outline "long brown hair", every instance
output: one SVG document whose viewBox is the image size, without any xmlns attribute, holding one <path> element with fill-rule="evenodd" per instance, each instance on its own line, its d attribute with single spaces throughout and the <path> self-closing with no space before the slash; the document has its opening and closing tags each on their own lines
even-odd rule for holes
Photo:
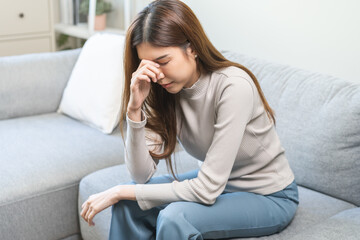
<svg viewBox="0 0 360 240">
<path fill-rule="evenodd" d="M 157 0 L 152 2 L 140 12 L 127 30 L 124 57 L 125 82 L 123 90 L 123 95 L 121 108 L 120 129 L 122 137 L 124 140 L 123 129 L 124 121 L 130 97 L 130 86 L 132 73 L 136 71 L 140 62 L 137 52 L 136 46 L 145 42 L 157 47 L 181 47 L 185 50 L 184 46 L 189 43 L 198 56 L 196 59 L 198 71 L 203 72 L 212 72 L 225 67 L 235 66 L 244 70 L 250 75 L 256 86 L 268 116 L 276 124 L 274 113 L 267 102 L 256 78 L 252 72 L 242 65 L 228 60 L 214 47 L 207 37 L 199 21 L 191 9 L 184 3 L 178 0 Z M 153 159 L 166 159 L 167 166 L 170 170 L 175 179 L 176 179 L 172 166 L 171 159 L 171 155 L 175 149 L 177 141 L 176 114 L 175 109 L 178 99 L 178 95 L 169 93 L 158 84 L 151 83 L 151 89 L 148 96 L 143 103 L 142 110 L 146 113 L 147 119 L 146 128 L 160 135 L 164 144 L 164 152 L 160 154 L 149 152 Z"/>
</svg>

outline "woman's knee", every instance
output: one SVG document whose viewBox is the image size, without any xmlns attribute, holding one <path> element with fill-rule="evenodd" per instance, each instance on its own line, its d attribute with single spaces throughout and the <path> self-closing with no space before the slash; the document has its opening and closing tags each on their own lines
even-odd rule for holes
<svg viewBox="0 0 360 240">
<path fill-rule="evenodd" d="M 121 200 L 113 205 L 111 211 L 114 214 L 130 214 L 137 211 L 134 211 L 139 207 L 136 201 L 126 200 Z"/>
<path fill-rule="evenodd" d="M 189 223 L 196 223 L 196 219 L 194 219 L 194 214 L 197 215 L 193 211 L 192 205 L 198 203 L 178 201 L 180 202 L 175 202 L 171 203 L 165 207 L 165 208 L 160 211 L 157 219 L 157 223 L 160 224 L 164 224 L 168 225 L 169 224 L 174 225 L 181 224 L 185 221 Z"/>
<path fill-rule="evenodd" d="M 182 211 L 181 204 L 178 203 L 180 202 L 175 202 L 171 203 L 166 207 L 160 211 L 157 220 L 157 224 L 161 224 L 159 225 L 166 224 L 176 224 L 177 220 L 181 215 Z"/>
<path fill-rule="evenodd" d="M 194 226 L 192 217 L 188 214 L 189 212 L 189 208 L 187 208 L 187 204 L 192 204 L 189 202 L 173 202 L 167 206 L 167 207 L 160 211 L 157 219 L 156 228 L 156 238 L 159 239 L 202 239 L 201 234 L 198 229 Z"/>
</svg>

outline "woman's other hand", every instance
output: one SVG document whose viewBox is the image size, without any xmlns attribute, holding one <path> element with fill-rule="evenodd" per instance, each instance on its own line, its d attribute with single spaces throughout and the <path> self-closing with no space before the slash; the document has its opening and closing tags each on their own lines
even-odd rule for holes
<svg viewBox="0 0 360 240">
<path fill-rule="evenodd" d="M 119 186 L 115 186 L 115 187 L 109 189 L 105 191 L 95 194 L 91 195 L 82 205 L 81 217 L 87 222 L 88 222 L 89 226 L 94 225 L 95 225 L 92 220 L 96 214 L 111 206 L 119 201 L 118 196 L 119 190 Z"/>
</svg>

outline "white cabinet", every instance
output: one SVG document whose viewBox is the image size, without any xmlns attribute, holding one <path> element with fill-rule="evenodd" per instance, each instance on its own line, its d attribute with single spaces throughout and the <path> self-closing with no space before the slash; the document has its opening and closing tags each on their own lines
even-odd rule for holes
<svg viewBox="0 0 360 240">
<path fill-rule="evenodd" d="M 16 55 L 30 53 L 55 51 L 55 43 L 53 27 L 53 0 L 14 0 L 8 1 L 4 0 L 0 0 L 0 56 Z"/>
</svg>

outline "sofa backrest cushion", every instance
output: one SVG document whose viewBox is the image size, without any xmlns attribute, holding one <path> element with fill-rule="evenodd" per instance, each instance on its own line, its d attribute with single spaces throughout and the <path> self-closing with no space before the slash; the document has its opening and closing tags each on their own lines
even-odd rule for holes
<svg viewBox="0 0 360 240">
<path fill-rule="evenodd" d="M 82 48 L 62 51 L 56 52 L 37 53 L 12 56 L 0 57 L 0 120 L 19 117 L 55 112 L 59 105 L 63 92 L 75 63 Z"/>
<path fill-rule="evenodd" d="M 223 55 L 230 60 L 242 64 L 254 73 L 258 80 L 266 98 L 276 115 L 276 129 L 290 164 L 293 170 L 298 184 L 350 202 L 359 206 L 360 202 L 360 84 L 350 82 L 337 78 L 314 72 L 304 70 L 285 65 L 278 64 L 223 50 Z"/>
</svg>

